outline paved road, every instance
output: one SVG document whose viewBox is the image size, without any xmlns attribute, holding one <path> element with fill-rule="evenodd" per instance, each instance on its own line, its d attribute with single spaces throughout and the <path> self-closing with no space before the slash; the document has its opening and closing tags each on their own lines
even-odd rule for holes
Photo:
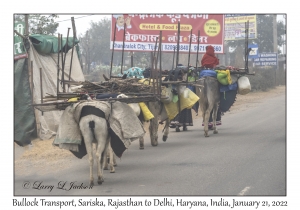
<svg viewBox="0 0 300 210">
<path fill-rule="evenodd" d="M 76 182 L 77 185 L 87 186 L 89 179 L 89 166 L 86 158 L 79 160 L 75 158 L 70 168 L 54 175 L 38 175 L 34 171 L 30 176 L 15 177 L 14 195 L 102 195 L 106 196 L 135 195 L 155 196 L 166 195 L 212 196 L 259 195 L 270 195 L 274 196 L 281 195 L 286 195 L 286 112 L 285 95 L 280 95 L 255 104 L 247 104 L 247 109 L 232 114 L 226 113 L 222 119 L 223 125 L 219 127 L 219 134 L 211 134 L 209 138 L 204 137 L 200 118 L 194 121 L 195 125 L 185 132 L 176 133 L 173 128 L 166 143 L 159 140 L 158 147 L 152 147 L 147 134 L 145 150 L 139 150 L 136 140 L 123 155 L 122 159 L 118 161 L 115 175 L 105 171 L 105 182 L 100 186 L 96 184 L 92 189 L 69 189 L 71 182 Z M 58 183 L 65 183 L 64 189 L 57 189 Z M 33 183 L 37 185 L 41 181 L 40 190 L 33 188 Z M 94 172 L 96 179 L 96 170 Z"/>
</svg>

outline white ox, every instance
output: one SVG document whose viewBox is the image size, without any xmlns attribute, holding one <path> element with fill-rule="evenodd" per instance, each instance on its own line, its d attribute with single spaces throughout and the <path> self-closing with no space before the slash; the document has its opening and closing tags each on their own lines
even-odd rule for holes
<svg viewBox="0 0 300 210">
<path fill-rule="evenodd" d="M 104 161 L 106 161 L 107 160 L 103 157 L 106 157 L 108 146 L 110 141 L 108 132 L 108 128 L 107 123 L 105 118 L 99 117 L 95 115 L 88 115 L 81 118 L 79 124 L 80 129 L 83 137 L 89 159 L 90 169 L 90 186 L 94 185 L 93 170 L 93 164 L 94 160 L 93 155 L 93 143 L 96 143 L 96 152 L 98 183 L 98 184 L 102 184 L 103 180 L 104 181 L 103 177 L 103 173 Z"/>
</svg>

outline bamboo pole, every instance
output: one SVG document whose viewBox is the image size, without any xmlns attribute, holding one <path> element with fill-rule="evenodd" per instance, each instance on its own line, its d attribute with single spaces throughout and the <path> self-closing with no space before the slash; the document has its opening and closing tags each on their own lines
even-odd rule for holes
<svg viewBox="0 0 300 210">
<path fill-rule="evenodd" d="M 159 53 L 160 57 L 160 63 L 159 70 L 160 68 L 159 75 L 160 79 L 159 88 L 159 98 L 161 98 L 161 91 L 162 77 L 162 49 L 161 51 L 162 45 L 162 31 L 160 31 L 160 49 L 159 47 L 160 55 Z"/>
<path fill-rule="evenodd" d="M 70 64 L 69 77 L 68 79 L 70 82 L 71 78 L 72 62 L 73 58 L 74 44 L 75 46 L 76 31 L 74 17 L 71 17 L 72 26 L 73 34 L 73 41 L 72 45 L 71 58 Z M 68 84 L 69 89 L 70 88 L 70 84 Z"/>
<path fill-rule="evenodd" d="M 158 39 L 158 37 L 156 37 L 156 40 L 153 52 L 154 52 L 153 55 L 156 59 L 156 51 Z"/>
<path fill-rule="evenodd" d="M 27 54 L 27 66 L 28 76 L 30 77 L 28 77 L 30 84 L 30 88 L 32 96 L 33 94 L 33 75 L 32 64 L 31 57 L 29 51 L 28 53 L 25 47 L 25 50 Z M 23 42 L 24 40 L 25 42 L 25 39 L 28 39 L 29 33 L 29 14 L 25 14 L 25 32 L 24 36 L 23 36 L 15 30 L 14 31 L 15 33 L 24 39 Z M 33 99 L 33 95 L 32 98 Z M 31 101 L 33 102 L 33 100 Z"/>
<path fill-rule="evenodd" d="M 196 69 L 197 71 L 198 57 L 199 48 L 200 36 L 200 30 L 198 30 L 198 40 L 197 47 L 196 60 Z M 200 63 L 199 62 L 199 64 L 200 64 Z"/>
<path fill-rule="evenodd" d="M 61 55 L 61 70 L 63 70 L 63 64 L 64 60 L 63 56 L 64 58 L 63 53 L 63 36 L 61 33 L 60 41 L 61 39 L 60 43 Z M 62 81 L 63 77 L 63 73 L 62 72 L 61 79 L 61 87 L 63 85 Z"/>
<path fill-rule="evenodd" d="M 122 54 L 121 69 L 121 74 L 123 74 L 123 70 L 122 72 L 123 66 L 123 61 L 124 53 L 124 49 L 125 45 L 124 47 L 125 41 L 125 35 L 126 25 L 124 22 L 124 30 L 123 39 Z"/>
<path fill-rule="evenodd" d="M 153 91 L 154 95 L 155 94 L 155 90 L 154 79 L 154 73 L 153 75 L 154 69 L 155 58 L 152 51 L 151 54 L 152 59 L 150 60 L 152 60 L 151 65 L 150 77 L 150 81 L 151 83 L 151 79 L 152 79 Z M 150 86 L 150 82 L 149 84 Z"/>
<path fill-rule="evenodd" d="M 43 105 L 43 94 L 42 81 L 42 68 L 38 69 L 40 70 L 40 83 L 41 97 L 41 102 Z"/>
<path fill-rule="evenodd" d="M 247 22 L 245 22 L 245 40 L 244 45 L 245 43 L 244 54 L 244 55 L 245 62 L 244 67 L 246 71 L 246 60 L 247 48 L 246 44 L 247 45 L 246 37 L 247 27 Z"/>
<path fill-rule="evenodd" d="M 156 66 L 158 62 L 158 58 L 160 53 L 159 48 L 160 50 L 160 43 L 161 45 L 160 41 L 160 37 L 157 37 L 158 42 L 158 46 L 156 47 L 157 49 L 157 53 L 156 58 L 157 56 L 156 62 Z M 156 53 L 156 50 L 155 51 Z"/>
<path fill-rule="evenodd" d="M 114 35 L 112 36 L 114 36 L 113 40 L 112 53 L 111 60 L 110 73 L 109 77 L 111 80 L 112 70 L 113 62 L 114 50 L 115 40 L 116 26 L 117 23 L 115 23 L 114 31 Z"/>
<path fill-rule="evenodd" d="M 180 23 L 178 20 L 178 31 L 177 46 L 177 52 L 176 65 L 175 69 L 177 68 L 179 61 L 179 47 L 180 31 Z M 180 89 L 179 87 L 181 86 L 177 85 L 178 101 L 178 122 L 179 120 L 181 115 L 180 111 L 181 112 L 180 97 L 179 89 Z"/>
<path fill-rule="evenodd" d="M 159 94 L 159 90 L 158 77 L 158 71 L 157 67 L 158 61 L 158 56 L 160 52 L 159 53 L 160 46 L 161 44 L 159 40 L 159 45 L 157 50 L 157 54 L 155 66 L 156 81 L 156 88 L 157 94 Z M 157 39 L 158 41 L 158 36 Z"/>
<path fill-rule="evenodd" d="M 190 39 L 189 47 L 188 60 L 188 66 L 187 64 L 188 68 L 187 71 L 187 75 L 186 82 L 188 82 L 188 75 L 189 71 L 190 59 L 191 43 L 192 37 L 192 30 L 191 28 Z"/>
<path fill-rule="evenodd" d="M 172 70 L 174 69 L 174 65 L 175 53 L 175 49 L 177 48 L 174 47 L 173 56 L 172 67 L 171 71 Z"/>
<path fill-rule="evenodd" d="M 156 39 L 154 47 L 152 54 L 152 67 L 150 73 L 150 77 L 153 77 L 153 82 L 154 80 L 154 74 L 153 73 L 155 69 L 156 61 L 156 51 L 158 38 L 156 36 Z"/>
<path fill-rule="evenodd" d="M 180 32 L 180 23 L 178 20 L 178 31 L 177 46 L 177 53 L 176 60 L 176 64 L 175 68 L 177 68 L 179 61 L 179 46 Z"/>
<path fill-rule="evenodd" d="M 249 19 L 247 22 L 247 32 L 246 30 L 247 34 L 246 37 L 247 42 L 246 40 L 247 44 L 246 43 L 247 48 L 247 51 L 245 52 L 247 52 L 245 60 L 246 60 L 246 63 L 245 70 L 248 74 L 249 73 L 248 64 L 248 54 L 249 56 L 248 46 L 249 42 L 248 44 L 249 38 Z"/>
<path fill-rule="evenodd" d="M 59 32 L 58 34 L 58 53 L 57 68 L 57 99 L 58 101 L 59 87 L 59 73 L 60 69 L 59 71 L 60 65 L 59 67 L 60 59 L 59 61 L 60 54 L 61 44 L 60 40 L 61 41 L 60 35 L 61 36 Z"/>
<path fill-rule="evenodd" d="M 156 77 L 157 73 L 157 62 L 156 51 L 158 39 L 158 37 L 156 37 L 156 40 L 153 52 L 153 58 L 152 60 L 154 69 L 153 67 L 151 70 L 153 85 L 154 92 L 156 95 L 156 91 L 154 78 Z M 154 73 L 155 71 L 156 75 Z"/>
<path fill-rule="evenodd" d="M 62 78 L 63 88 L 63 92 L 66 92 L 65 87 L 64 76 L 64 72 L 65 68 L 64 70 L 66 57 L 67 51 L 68 42 L 69 32 L 70 28 L 68 28 L 67 37 L 65 47 L 65 51 L 63 63 L 62 74 Z"/>
<path fill-rule="evenodd" d="M 33 82 L 33 61 L 31 61 L 31 66 L 30 64 L 31 71 L 30 69 L 31 75 L 30 80 L 31 80 L 30 84 L 31 82 L 31 93 L 32 103 L 34 101 L 33 92 L 33 87 L 34 89 Z"/>
<path fill-rule="evenodd" d="M 24 39 L 26 39 L 26 37 L 21 34 L 16 30 L 13 31 L 16 33 L 16 34 Z"/>
</svg>

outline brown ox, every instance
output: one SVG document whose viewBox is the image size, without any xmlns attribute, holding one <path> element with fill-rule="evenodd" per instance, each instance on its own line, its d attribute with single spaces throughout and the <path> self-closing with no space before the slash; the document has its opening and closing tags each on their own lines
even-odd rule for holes
<svg viewBox="0 0 300 210">
<path fill-rule="evenodd" d="M 163 134 L 163 138 L 162 138 L 164 142 L 167 140 L 169 132 L 169 119 L 167 118 L 167 114 L 163 103 L 159 101 L 155 101 L 153 102 L 148 102 L 146 103 L 148 108 L 152 114 L 153 114 L 154 118 L 150 120 L 149 126 L 149 130 L 151 145 L 153 146 L 157 146 L 158 144 L 158 131 L 159 121 L 165 121 L 165 126 Z M 141 111 L 138 104 L 134 103 L 130 105 L 132 109 L 133 109 L 137 116 L 139 116 Z M 144 137 L 140 137 L 139 142 L 140 149 L 144 149 Z M 129 97 L 124 94 L 121 94 L 116 97 L 118 98 L 125 98 Z M 144 123 L 143 120 L 142 123 Z"/>
<path fill-rule="evenodd" d="M 218 132 L 216 127 L 216 123 L 217 111 L 220 101 L 219 83 L 217 79 L 213 77 L 205 76 L 207 77 L 203 77 L 197 81 L 198 84 L 204 86 L 202 87 L 198 87 L 196 88 L 196 92 L 199 98 L 200 98 L 199 102 L 202 113 L 203 120 L 204 124 L 204 133 L 205 137 L 209 137 L 208 132 L 208 124 L 210 116 L 211 111 L 213 110 L 212 118 L 213 120 L 213 126 L 214 134 L 217 134 Z"/>
</svg>

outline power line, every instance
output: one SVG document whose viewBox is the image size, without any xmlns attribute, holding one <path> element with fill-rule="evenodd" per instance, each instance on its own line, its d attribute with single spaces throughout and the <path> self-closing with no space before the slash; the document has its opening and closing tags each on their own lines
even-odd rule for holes
<svg viewBox="0 0 300 210">
<path fill-rule="evenodd" d="M 86 15 L 88 16 L 83 16 L 75 18 L 73 19 L 77 19 L 91 16 L 93 15 Z M 56 21 L 57 23 L 66 21 L 70 21 L 70 19 L 66 19 L 68 20 Z"/>
</svg>

